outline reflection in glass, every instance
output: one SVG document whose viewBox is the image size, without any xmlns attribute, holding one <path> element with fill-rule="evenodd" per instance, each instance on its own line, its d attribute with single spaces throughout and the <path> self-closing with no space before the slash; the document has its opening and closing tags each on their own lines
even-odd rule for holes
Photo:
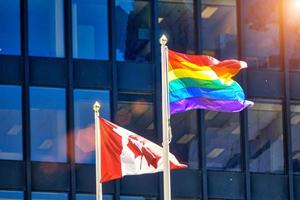
<svg viewBox="0 0 300 200">
<path fill-rule="evenodd" d="M 300 68 L 300 53 L 299 55 L 300 49 L 300 4 L 298 0 L 285 0 L 286 5 L 286 9 L 287 9 L 285 13 L 287 16 L 285 17 L 286 21 L 286 27 L 285 25 L 286 31 L 285 30 L 286 38 L 286 46 L 285 51 L 286 49 L 286 54 L 287 64 L 289 65 L 290 69 L 295 69 L 299 70 Z"/>
<path fill-rule="evenodd" d="M 250 170 L 253 172 L 281 172 L 284 170 L 283 149 L 283 139 L 282 116 L 282 107 L 280 101 L 270 100 L 254 100 L 254 106 L 248 109 L 248 122 L 249 142 Z"/>
<path fill-rule="evenodd" d="M 209 169 L 219 170 L 236 171 L 240 171 L 240 162 L 241 158 L 240 151 L 240 134 L 239 113 L 225 113 L 210 111 L 205 111 L 205 120 L 206 122 L 205 127 L 206 145 L 207 167 Z"/>
<path fill-rule="evenodd" d="M 63 162 L 67 162 L 66 147 L 66 112 L 65 89 L 34 87 L 30 87 L 30 127 L 31 131 L 30 135 L 31 137 L 31 159 L 34 161 Z"/>
<path fill-rule="evenodd" d="M 64 40 L 64 0 L 28 0 L 28 18 L 29 40 L 29 55 L 33 56 L 52 57 L 64 57 L 65 53 L 64 46 L 65 41 Z"/>
<path fill-rule="evenodd" d="M 23 149 L 22 140 L 22 116 L 21 93 L 21 87 L 17 86 L 12 86 L 2 85 L 0 88 L 0 147 L 0 159 L 11 160 L 23 160 L 22 147 Z"/>
<path fill-rule="evenodd" d="M 212 1 L 203 1 L 202 6 L 202 21 L 203 49 L 204 47 L 203 53 L 220 59 L 231 58 L 237 58 L 237 26 L 236 5 L 235 1 L 228 0 L 230 1 L 220 1 L 212 3 Z"/>
<path fill-rule="evenodd" d="M 151 41 L 150 43 L 151 36 L 150 25 L 151 27 L 150 7 L 151 9 L 149 1 L 135 0 L 116 0 L 116 24 L 117 44 L 116 55 L 118 61 L 124 61 L 129 60 L 138 61 L 142 62 L 151 60 Z"/>
<path fill-rule="evenodd" d="M 109 91 L 105 91 L 87 90 L 76 89 L 74 92 L 74 115 L 75 137 L 75 157 L 76 163 L 95 163 L 95 148 L 94 125 L 94 112 L 92 108 L 93 104 L 97 101 L 101 103 L 100 115 L 106 119 L 110 120 L 110 104 Z"/>
<path fill-rule="evenodd" d="M 299 102 L 295 102 L 291 107 L 291 127 L 292 145 L 292 152 L 293 166 L 293 170 L 297 172 L 300 172 L 300 104 Z"/>
<path fill-rule="evenodd" d="M 65 193 L 56 193 L 40 192 L 32 192 L 32 200 L 66 200 L 68 199 L 68 195 Z"/>
<path fill-rule="evenodd" d="M 24 199 L 23 194 L 23 192 L 19 191 L 4 191 L 0 190 L 0 200 L 22 200 Z"/>
<path fill-rule="evenodd" d="M 108 11 L 107 0 L 72 0 L 72 14 L 73 42 L 73 58 L 96 59 L 107 60 L 109 56 L 108 37 Z"/>
<path fill-rule="evenodd" d="M 20 0 L 4 0 L 0 1 L 0 54 L 11 55 L 20 55 L 20 4 Z"/>
<path fill-rule="evenodd" d="M 259 68 L 278 69 L 280 64 L 279 51 L 279 10 L 280 0 L 249 0 L 247 1 L 241 1 L 242 5 L 242 11 L 244 17 L 242 19 L 243 48 L 243 59 L 247 62 L 249 67 L 255 68 Z"/>
<path fill-rule="evenodd" d="M 181 163 L 188 165 L 189 169 L 199 169 L 199 150 L 198 152 L 199 147 L 198 140 L 199 140 L 198 133 L 198 124 L 197 111 L 193 110 L 194 111 L 190 111 L 182 113 L 178 113 L 171 116 L 172 139 L 172 141 L 170 144 L 170 150 L 177 158 Z"/>
<path fill-rule="evenodd" d="M 96 195 L 92 194 L 76 194 L 76 200 L 96 200 Z M 103 200 L 112 200 L 112 196 L 110 195 L 103 195 Z"/>
<path fill-rule="evenodd" d="M 168 45 L 170 49 L 178 51 L 178 52 L 195 53 L 196 45 L 195 34 L 196 34 L 195 30 L 194 9 L 194 5 L 193 1 L 179 0 L 159 0 L 159 12 L 160 10 L 158 21 L 161 30 L 161 34 L 165 34 L 168 38 Z"/>
<path fill-rule="evenodd" d="M 120 200 L 155 200 L 158 198 L 154 197 L 150 197 L 136 196 L 120 196 Z"/>
<path fill-rule="evenodd" d="M 129 95 L 120 95 L 119 97 L 118 108 L 115 119 L 117 124 L 133 132 L 146 138 L 151 141 L 156 142 L 156 135 L 154 129 L 155 128 L 154 121 L 154 110 L 152 100 L 147 97 L 143 98 L 134 97 L 134 99 L 129 99 L 132 97 Z"/>
</svg>

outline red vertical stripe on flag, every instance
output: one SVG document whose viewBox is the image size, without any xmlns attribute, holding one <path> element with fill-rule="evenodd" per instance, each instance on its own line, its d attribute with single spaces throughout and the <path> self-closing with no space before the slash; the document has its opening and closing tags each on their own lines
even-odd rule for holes
<svg viewBox="0 0 300 200">
<path fill-rule="evenodd" d="M 122 177 L 121 163 L 121 159 L 120 156 L 122 152 L 122 137 L 115 133 L 113 129 L 115 128 L 112 124 L 108 123 L 107 124 L 105 120 L 100 118 L 100 122 L 101 148 L 101 182 L 105 182 L 110 180 L 117 179 Z"/>
</svg>

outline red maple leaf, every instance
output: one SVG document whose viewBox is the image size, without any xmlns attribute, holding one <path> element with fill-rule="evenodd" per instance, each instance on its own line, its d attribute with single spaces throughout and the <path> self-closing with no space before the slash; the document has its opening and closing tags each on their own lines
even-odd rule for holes
<svg viewBox="0 0 300 200">
<path fill-rule="evenodd" d="M 155 168 L 157 168 L 159 158 L 161 157 L 159 156 L 154 153 L 147 147 L 145 147 L 145 142 L 139 137 L 134 135 L 130 135 L 129 138 L 127 146 L 134 154 L 135 158 L 139 157 L 137 156 L 142 156 L 141 159 L 141 161 L 144 156 L 146 160 L 149 167 L 151 165 Z"/>
<path fill-rule="evenodd" d="M 141 148 L 143 147 L 139 147 L 137 143 L 139 142 L 137 141 L 136 140 L 136 139 L 131 136 L 129 136 L 128 144 L 127 145 L 130 150 L 134 153 L 135 158 L 136 158 L 141 155 L 142 155 L 142 151 Z"/>
</svg>

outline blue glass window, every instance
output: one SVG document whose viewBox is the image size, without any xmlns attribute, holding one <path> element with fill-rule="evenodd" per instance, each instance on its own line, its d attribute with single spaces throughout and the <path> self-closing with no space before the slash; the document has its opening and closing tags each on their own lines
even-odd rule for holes
<svg viewBox="0 0 300 200">
<path fill-rule="evenodd" d="M 108 11 L 107 0 L 72 0 L 72 18 L 73 22 L 72 26 L 73 30 L 73 58 L 94 59 L 106 60 L 109 58 L 108 33 Z"/>
<path fill-rule="evenodd" d="M 94 121 L 94 112 L 92 108 L 96 100 L 101 103 L 100 115 L 106 119 L 110 120 L 110 95 L 109 91 L 85 90 L 80 89 L 76 89 L 74 92 L 74 109 L 75 141 L 75 159 L 77 163 L 95 163 L 95 156 Z"/>
<path fill-rule="evenodd" d="M 31 148 L 31 160 L 36 161 L 65 162 L 67 161 L 66 147 L 66 114 L 65 89 L 34 87 L 30 87 L 30 108 Z"/>
<path fill-rule="evenodd" d="M 194 6 L 193 1 L 179 0 L 169 0 L 167 1 L 163 0 L 159 0 L 159 12 L 160 10 L 158 21 L 161 30 L 161 34 L 165 34 L 168 38 L 168 45 L 170 49 L 175 50 L 181 52 L 191 53 L 195 53 L 196 49 L 195 27 Z"/>
<path fill-rule="evenodd" d="M 28 0 L 28 11 L 29 43 L 29 56 L 55 57 L 64 57 L 65 53 L 64 26 L 64 0 Z"/>
<path fill-rule="evenodd" d="M 280 54 L 279 39 L 279 13 L 280 0 L 249 0 L 245 1 L 241 1 L 242 7 L 241 13 L 242 13 L 242 41 L 243 45 L 242 53 L 243 59 L 247 62 L 249 67 L 260 69 L 262 68 L 267 69 L 278 69 L 280 66 L 280 59 L 279 52 Z"/>
<path fill-rule="evenodd" d="M 210 169 L 217 170 L 236 171 L 240 171 L 240 162 L 241 158 L 240 149 L 240 134 L 239 113 L 226 113 L 210 111 L 205 111 L 205 128 L 206 146 L 207 168 Z"/>
<path fill-rule="evenodd" d="M 76 194 L 76 200 L 96 200 L 96 195 L 92 194 Z M 112 196 L 110 195 L 103 195 L 103 200 L 112 200 Z"/>
<path fill-rule="evenodd" d="M 115 120 L 117 124 L 146 138 L 152 141 L 156 141 L 156 134 L 154 130 L 155 126 L 154 125 L 154 110 L 152 100 L 152 96 L 138 96 L 127 94 L 123 94 L 118 96 L 118 100 L 119 99 L 117 112 L 115 116 Z"/>
<path fill-rule="evenodd" d="M 116 56 L 118 61 L 122 61 L 131 60 L 140 62 L 151 61 L 151 33 L 150 29 L 151 23 L 151 18 L 150 14 L 151 8 L 149 1 L 137 0 L 116 0 L 116 25 L 117 43 Z"/>
<path fill-rule="evenodd" d="M 266 100 L 258 99 L 253 101 L 255 102 L 254 106 L 248 109 L 248 132 L 250 165 L 250 171 L 255 172 L 270 172 L 274 173 L 279 172 L 283 172 L 284 168 L 283 149 L 283 139 L 282 116 L 282 108 L 281 101 L 273 100 Z"/>
<path fill-rule="evenodd" d="M 20 0 L 4 0 L 0 1 L 0 28 L 1 26 L 0 35 L 0 54 L 11 55 L 20 55 L 20 4 Z"/>
<path fill-rule="evenodd" d="M 32 200 L 68 200 L 68 195 L 65 193 L 59 193 L 37 192 L 32 192 Z"/>
<path fill-rule="evenodd" d="M 170 150 L 176 157 L 181 163 L 188 165 L 189 169 L 199 169 L 199 149 L 198 124 L 197 111 L 193 110 L 193 111 L 184 112 L 171 115 L 172 141 L 170 144 Z"/>
<path fill-rule="evenodd" d="M 22 117 L 21 94 L 21 87 L 15 86 L 1 85 L 0 88 L 0 147 L 0 159 L 11 160 L 23 160 L 22 147 L 23 147 L 22 142 Z"/>
<path fill-rule="evenodd" d="M 22 200 L 24 199 L 23 194 L 23 192 L 19 191 L 0 191 L 0 200 Z"/>
<path fill-rule="evenodd" d="M 291 107 L 291 125 L 292 143 L 292 152 L 293 166 L 293 170 L 297 172 L 300 172 L 300 131 L 300 103 L 298 102 L 293 102 L 293 104 Z"/>
<path fill-rule="evenodd" d="M 156 198 L 154 197 L 150 197 L 136 196 L 120 196 L 120 200 L 156 200 Z"/>
<path fill-rule="evenodd" d="M 194 196 L 196 197 L 183 197 L 185 198 L 179 197 L 173 197 L 172 195 L 172 200 L 201 200 L 201 198 Z M 234 200 L 232 199 L 227 199 L 229 198 L 223 199 L 216 199 L 208 198 L 208 200 Z"/>
<path fill-rule="evenodd" d="M 231 58 L 237 58 L 237 23 L 236 8 L 235 1 L 220 1 L 217 3 L 211 3 L 211 1 L 203 1 L 202 8 L 202 27 L 203 37 L 202 41 L 203 47 L 203 53 L 220 59 Z"/>
</svg>

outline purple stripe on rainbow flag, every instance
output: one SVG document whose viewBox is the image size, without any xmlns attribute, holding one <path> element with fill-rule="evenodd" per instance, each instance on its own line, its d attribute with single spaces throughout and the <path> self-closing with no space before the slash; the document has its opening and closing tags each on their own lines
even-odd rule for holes
<svg viewBox="0 0 300 200">
<path fill-rule="evenodd" d="M 232 100 L 234 101 L 226 100 L 220 100 L 204 98 L 187 98 L 189 99 L 184 99 L 176 102 L 170 103 L 170 113 L 173 114 L 184 111 L 186 111 L 194 109 L 205 109 L 224 112 L 238 112 L 249 106 L 253 106 L 253 102 L 245 100 L 246 101 L 240 101 Z"/>
</svg>

